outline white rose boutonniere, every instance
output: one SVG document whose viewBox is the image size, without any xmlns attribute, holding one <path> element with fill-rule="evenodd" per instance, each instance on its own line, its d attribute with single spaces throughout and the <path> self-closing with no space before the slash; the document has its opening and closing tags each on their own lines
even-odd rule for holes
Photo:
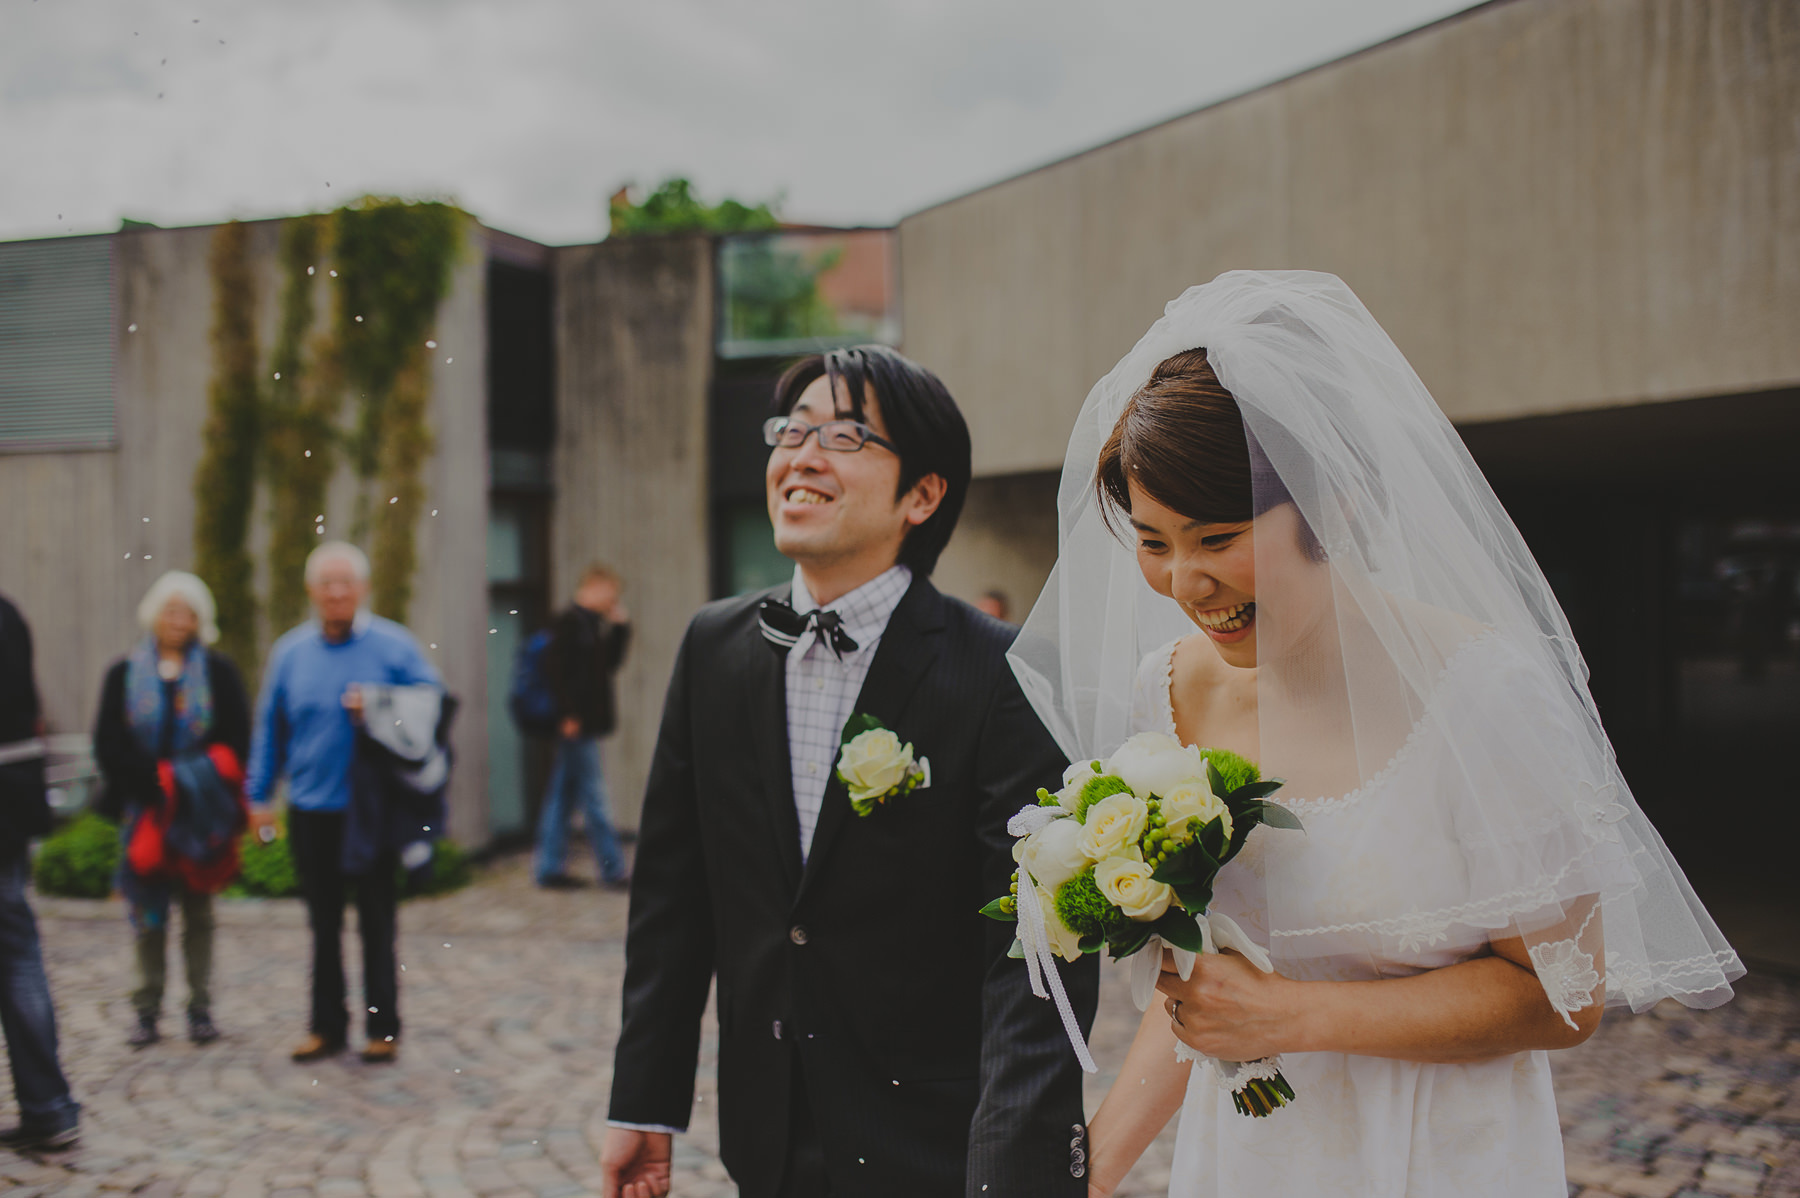
<svg viewBox="0 0 1800 1198">
<path fill-rule="evenodd" d="M 913 745 L 906 743 L 872 716 L 858 713 L 850 719 L 844 730 L 837 774 L 846 787 L 853 809 L 857 815 L 865 817 L 889 800 L 930 786 L 930 766 L 928 758 L 915 758 Z"/>
</svg>

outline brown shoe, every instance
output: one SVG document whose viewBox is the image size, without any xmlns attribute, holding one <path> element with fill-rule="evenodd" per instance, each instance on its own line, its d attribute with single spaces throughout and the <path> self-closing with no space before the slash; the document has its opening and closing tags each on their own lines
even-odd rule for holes
<svg viewBox="0 0 1800 1198">
<path fill-rule="evenodd" d="M 341 1052 L 346 1046 L 342 1039 L 331 1040 L 316 1033 L 309 1033 L 291 1052 L 291 1059 L 296 1062 L 304 1062 L 316 1060 Z"/>
<path fill-rule="evenodd" d="M 394 1038 L 390 1037 L 383 1040 L 369 1042 L 361 1052 L 361 1058 L 365 1063 L 377 1064 L 394 1063 L 397 1059 L 398 1044 Z"/>
</svg>

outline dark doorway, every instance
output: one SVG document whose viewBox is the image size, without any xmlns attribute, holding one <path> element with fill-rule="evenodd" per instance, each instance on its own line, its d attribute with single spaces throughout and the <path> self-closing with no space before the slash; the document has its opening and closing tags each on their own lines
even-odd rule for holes
<svg viewBox="0 0 1800 1198">
<path fill-rule="evenodd" d="M 1633 792 L 1723 928 L 1743 954 L 1774 964 L 1800 969 L 1800 888 L 1794 885 L 1789 847 L 1800 830 L 1800 792 L 1792 759 L 1800 729 L 1800 392 L 1782 390 L 1463 427 L 1459 431 L 1536 555 L 1564 607 L 1591 671 L 1592 690 Z"/>
</svg>

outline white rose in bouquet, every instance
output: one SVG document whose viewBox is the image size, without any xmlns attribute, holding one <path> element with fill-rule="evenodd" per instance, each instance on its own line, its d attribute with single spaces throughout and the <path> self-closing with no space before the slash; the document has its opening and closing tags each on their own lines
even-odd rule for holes
<svg viewBox="0 0 1800 1198">
<path fill-rule="evenodd" d="M 1117 793 L 1109 796 L 1093 804 L 1087 811 L 1079 842 L 1083 852 L 1094 862 L 1117 856 L 1141 856 L 1139 843 L 1148 823 L 1148 808 L 1144 801 L 1132 793 Z"/>
<path fill-rule="evenodd" d="M 1160 918 L 1168 909 L 1174 897 L 1173 890 L 1169 885 L 1153 880 L 1151 867 L 1143 862 L 1113 856 L 1095 865 L 1094 877 L 1099 893 L 1133 921 L 1150 922 Z"/>
<path fill-rule="evenodd" d="M 1222 817 L 1221 829 L 1228 839 L 1232 832 L 1232 822 L 1228 808 L 1213 792 L 1203 773 L 1199 778 L 1184 783 L 1163 794 L 1161 798 L 1161 813 L 1172 836 L 1177 843 L 1185 843 L 1188 837 L 1188 820 L 1198 818 L 1202 826 L 1217 817 Z"/>
<path fill-rule="evenodd" d="M 1205 777 L 1205 761 L 1197 748 L 1183 745 L 1172 736 L 1155 732 L 1142 732 L 1131 737 L 1119 747 L 1105 765 L 1105 772 L 1116 775 L 1128 784 L 1141 799 L 1154 795 L 1166 797 L 1169 791 L 1190 780 Z"/>
<path fill-rule="evenodd" d="M 1065 926 L 1056 913 L 1053 893 L 1042 886 L 1037 886 L 1036 892 L 1044 918 L 1051 950 L 1058 956 L 1071 963 L 1079 962 L 1083 956 L 1080 944 L 1080 937 Z"/>
<path fill-rule="evenodd" d="M 865 800 L 883 795 L 905 781 L 914 766 L 912 744 L 903 744 L 892 730 L 877 728 L 860 733 L 843 746 L 837 769 L 847 786 L 852 800 Z"/>
<path fill-rule="evenodd" d="M 1070 815 L 1079 815 L 1078 799 L 1086 782 L 1099 775 L 1094 770 L 1094 762 L 1090 760 L 1083 760 L 1068 766 L 1063 776 L 1063 787 L 1054 795 L 1060 807 Z"/>
<path fill-rule="evenodd" d="M 1052 893 L 1066 881 L 1087 867 L 1091 862 L 1081 847 L 1082 825 L 1072 818 L 1060 818 L 1054 820 L 1030 836 L 1015 842 L 1014 855 L 1021 868 Z"/>
</svg>

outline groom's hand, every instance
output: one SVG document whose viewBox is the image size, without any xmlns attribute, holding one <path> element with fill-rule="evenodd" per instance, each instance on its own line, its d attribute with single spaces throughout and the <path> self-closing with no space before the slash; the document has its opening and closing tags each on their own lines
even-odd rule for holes
<svg viewBox="0 0 1800 1198">
<path fill-rule="evenodd" d="M 669 1193 L 671 1182 L 672 1137 L 668 1134 L 609 1127 L 603 1142 L 600 1157 L 603 1185 L 602 1198 L 661 1198 Z"/>
</svg>

